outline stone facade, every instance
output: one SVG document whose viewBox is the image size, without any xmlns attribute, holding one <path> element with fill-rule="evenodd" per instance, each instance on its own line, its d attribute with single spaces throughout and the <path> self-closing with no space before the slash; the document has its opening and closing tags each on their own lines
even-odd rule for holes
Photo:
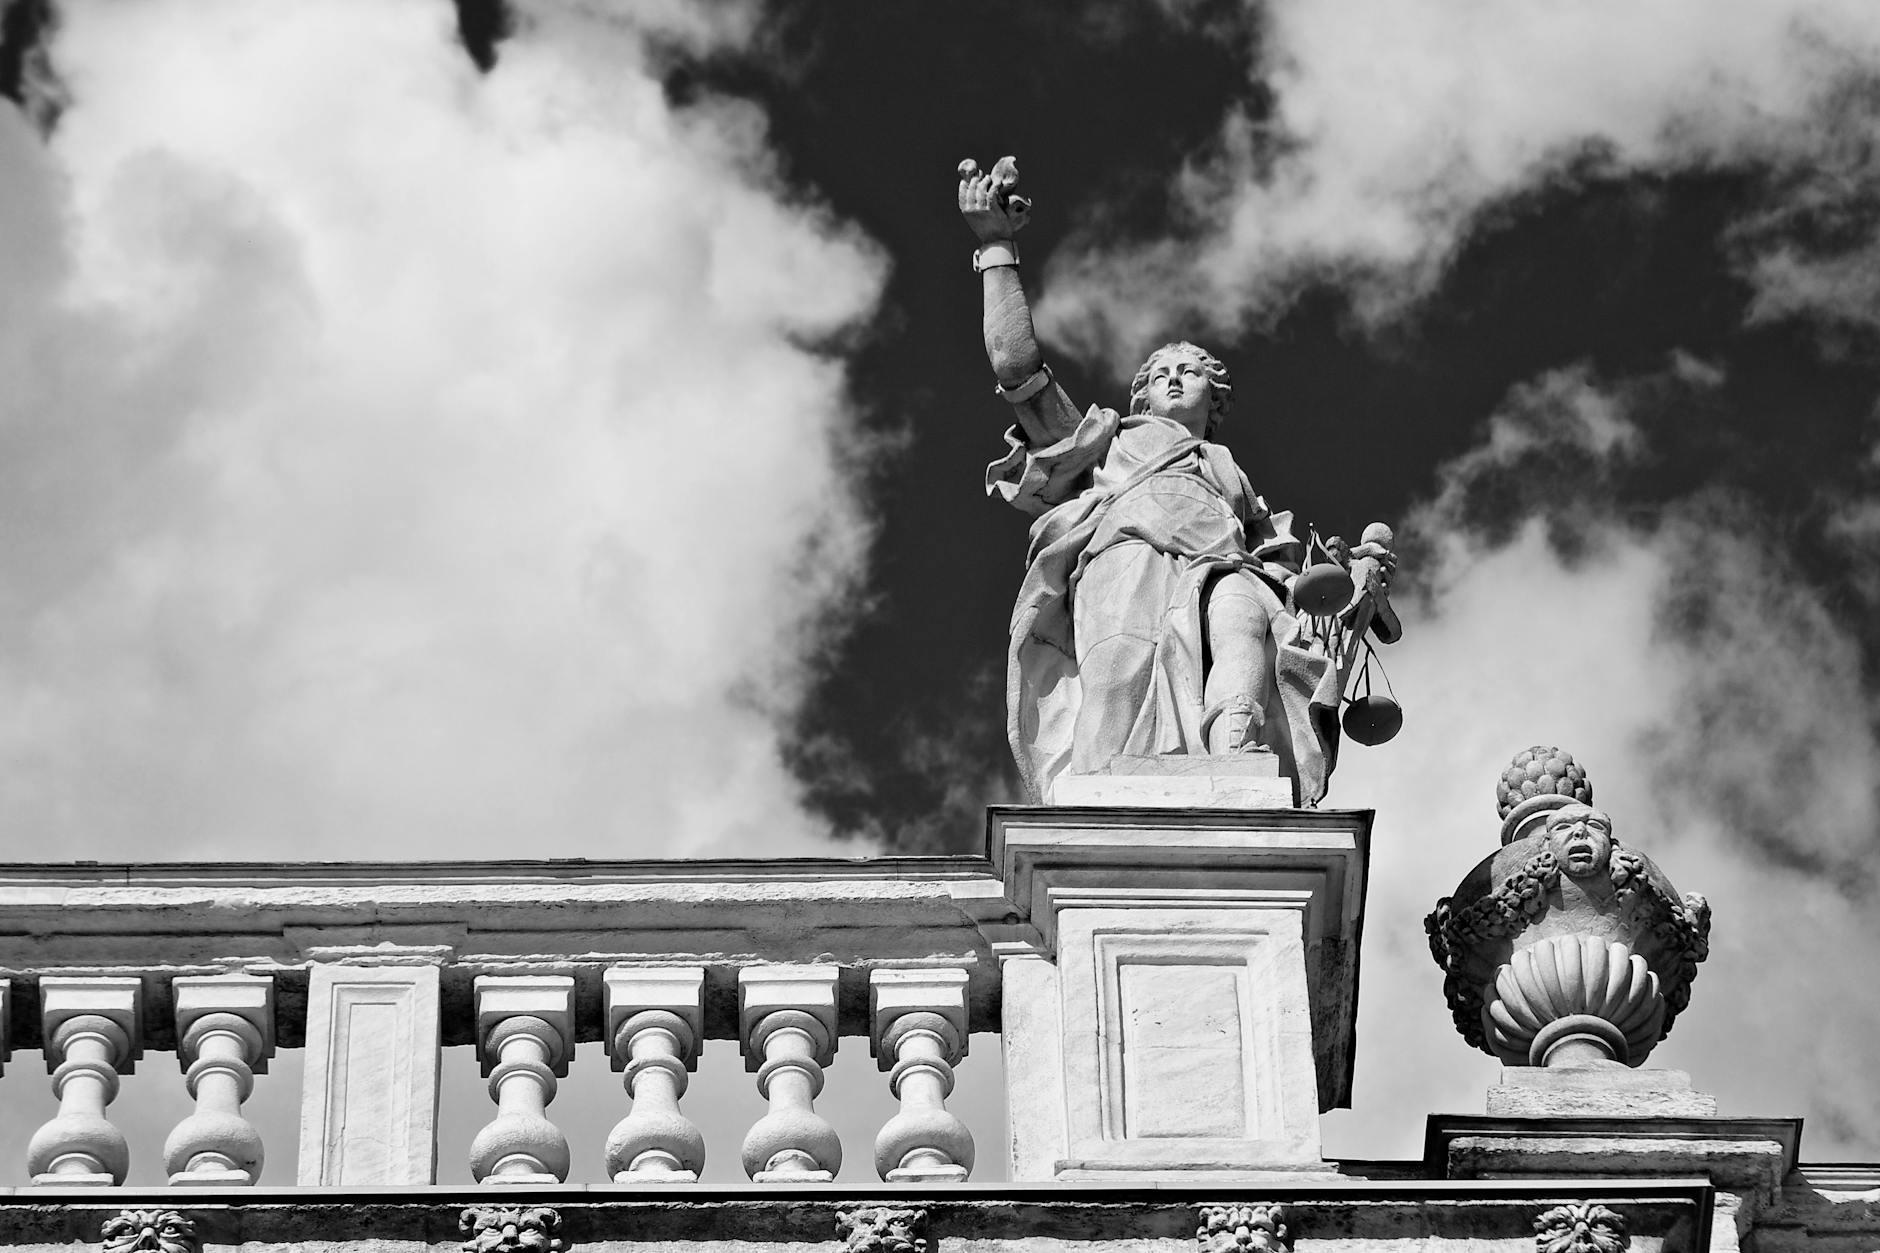
<svg viewBox="0 0 1880 1253">
<path fill-rule="evenodd" d="M 297 1248 L 542 1253 L 689 1247 L 903 1253 L 1017 1250 L 1487 1250 L 1553 1253 L 1812 1247 L 1835 1253 L 1880 1245 L 1880 1174 L 1798 1166 L 1800 1121 L 1728 1119 L 1682 1075 L 1609 1063 L 1508 1069 L 1480 1116 L 1432 1118 L 1422 1162 L 1347 1164 L 1322 1158 L 1317 1115 L 1348 1101 L 1371 815 L 1362 812 L 1108 807 L 994 809 L 986 855 L 864 862 L 14 867 L 0 884 L 0 1022 L 6 1047 L 47 1049 L 58 1101 L 14 1187 L 0 1190 L 0 1252 L 92 1248 L 118 1253 Z M 177 1054 L 196 1109 L 165 1149 L 168 1189 L 127 1189 L 111 1107 L 119 1075 L 155 1054 Z M 742 1162 L 755 1183 L 734 1188 L 696 1183 L 705 1145 L 684 1110 L 701 1043 L 735 1039 L 766 1107 L 741 1144 L 711 1147 Z M 551 1099 L 574 1042 L 603 1039 L 632 1096 L 604 1151 L 608 1183 L 572 1183 Z M 265 1147 L 241 1113 L 251 1083 L 280 1049 L 305 1049 L 298 1188 L 253 1187 Z M 436 1185 L 437 1059 L 447 1046 L 476 1049 L 491 1095 L 470 1163 L 480 1188 Z M 842 1144 L 815 1104 L 837 1040 L 864 1036 L 898 1110 L 870 1143 Z M 963 1124 L 946 1103 L 970 1033 L 997 1030 L 1005 1053 L 1011 1141 Z M 996 1153 L 1013 1182 L 976 1184 L 973 1169 Z"/>
</svg>

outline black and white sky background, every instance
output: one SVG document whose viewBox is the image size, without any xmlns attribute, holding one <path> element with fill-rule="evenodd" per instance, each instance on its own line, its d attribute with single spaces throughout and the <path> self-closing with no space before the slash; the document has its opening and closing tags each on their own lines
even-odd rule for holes
<svg viewBox="0 0 1880 1253">
<path fill-rule="evenodd" d="M 1015 152 L 1038 210 L 1020 243 L 1051 361 L 1077 401 L 1118 404 L 1144 351 L 1171 337 L 1214 346 L 1237 382 L 1225 438 L 1268 500 L 1336 533 L 1382 518 L 1401 535 L 1403 642 L 1384 652 L 1408 722 L 1394 744 L 1345 752 L 1327 804 L 1377 809 L 1355 1111 L 1327 1119 L 1328 1150 L 1346 1156 L 1413 1156 L 1429 1109 L 1475 1110 L 1495 1068 L 1453 1036 L 1418 920 L 1495 842 L 1493 779 L 1517 749 L 1557 742 L 1583 760 L 1621 835 L 1716 905 L 1715 949 L 1658 1064 L 1686 1068 L 1734 1114 L 1807 1115 L 1807 1157 L 1880 1157 L 1876 699 L 1880 670 L 1880 7 L 1871 0 L 1594 0 L 1569 7 L 1526 0 L 1111 0 L 1072 7 L 900 0 L 517 1 L 507 10 L 407 0 L 11 0 L 1 61 L 0 365 L 0 856 L 10 860 L 729 856 L 978 848 L 986 803 L 1017 799 L 1002 733 L 1003 640 L 1026 524 L 979 491 L 1006 415 L 991 394 L 953 166 Z"/>
</svg>

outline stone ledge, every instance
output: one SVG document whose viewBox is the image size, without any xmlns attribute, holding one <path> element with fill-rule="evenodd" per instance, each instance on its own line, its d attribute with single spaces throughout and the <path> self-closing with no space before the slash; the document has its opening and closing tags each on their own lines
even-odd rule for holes
<svg viewBox="0 0 1880 1253">
<path fill-rule="evenodd" d="M 279 1046 L 300 1047 L 310 967 L 317 963 L 438 966 L 442 973 L 445 1045 L 471 1042 L 469 988 L 478 975 L 571 975 L 576 981 L 577 1039 L 598 1039 L 602 974 L 614 964 L 706 967 L 705 1026 L 712 1038 L 736 1038 L 736 971 L 746 966 L 826 960 L 844 967 L 839 997 L 843 1034 L 866 1035 L 869 972 L 874 969 L 965 968 L 973 1029 L 999 1029 L 999 970 L 994 947 L 1021 923 L 988 859 L 976 856 L 847 859 L 259 864 L 60 864 L 0 866 L 0 978 L 7 978 L 12 1048 L 39 1045 L 39 980 L 42 975 L 135 976 L 144 984 L 149 1049 L 174 1048 L 170 979 L 242 971 L 275 978 Z"/>
<path fill-rule="evenodd" d="M 1552 1117 L 1525 1118 L 1431 1115 L 1426 1135 L 1425 1166 L 1430 1172 L 1452 1178 L 1597 1176 L 1602 1178 L 1701 1175 L 1722 1187 L 1751 1192 L 1765 1200 L 1773 1198 L 1795 1167 L 1801 1129 L 1801 1119 Z"/>
<path fill-rule="evenodd" d="M 1500 1083 L 1487 1091 L 1487 1112 L 1490 1116 L 1526 1118 L 1568 1116 L 1708 1118 L 1718 1116 L 1716 1097 L 1693 1090 L 1688 1073 L 1677 1070 L 1633 1068 L 1614 1060 L 1569 1068 L 1511 1067 L 1503 1069 Z"/>
<path fill-rule="evenodd" d="M 552 1206 L 562 1217 L 561 1233 L 573 1253 L 604 1246 L 639 1253 L 661 1248 L 785 1250 L 844 1243 L 835 1215 L 860 1206 L 920 1207 L 930 1248 L 1012 1253 L 1071 1244 L 1095 1253 L 1140 1253 L 1148 1247 L 1193 1249 L 1199 1208 L 1219 1204 L 1280 1203 L 1299 1247 L 1421 1253 L 1444 1246 L 1479 1251 L 1488 1240 L 1531 1249 L 1537 1213 L 1570 1200 L 1594 1199 L 1624 1212 L 1637 1249 L 1681 1253 L 1705 1248 L 1715 1193 L 1703 1180 L 1571 1180 L 1389 1182 L 1287 1180 L 1271 1184 L 1017 1185 L 817 1187 L 669 1185 L 656 1191 L 613 1185 L 287 1189 L 246 1189 L 182 1195 L 171 1189 L 27 1190 L 0 1195 L 0 1249 L 68 1252 L 76 1244 L 94 1244 L 102 1221 L 126 1208 L 174 1209 L 192 1220 L 205 1248 L 317 1244 L 335 1253 L 459 1248 L 458 1214 L 468 1206 Z"/>
</svg>

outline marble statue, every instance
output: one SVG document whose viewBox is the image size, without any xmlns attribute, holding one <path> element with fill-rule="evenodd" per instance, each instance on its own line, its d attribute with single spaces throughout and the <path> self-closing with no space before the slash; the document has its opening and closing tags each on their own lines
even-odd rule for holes
<svg viewBox="0 0 1880 1253">
<path fill-rule="evenodd" d="M 1679 895 L 1653 861 L 1615 839 L 1611 817 L 1591 805 L 1591 786 L 1582 767 L 1560 748 L 1536 746 L 1517 755 L 1498 788 L 1503 848 L 1481 863 L 1425 920 L 1433 955 L 1446 974 L 1445 991 L 1456 1026 L 1467 1042 L 1513 1066 L 1577 1067 L 1613 1061 L 1637 1067 L 1664 1037 L 1688 1001 L 1691 983 L 1707 953 L 1711 908 L 1700 894 Z"/>
<path fill-rule="evenodd" d="M 1272 752 L 1304 805 L 1320 800 L 1335 760 L 1343 689 L 1366 628 L 1388 643 L 1397 635 L 1384 593 L 1394 564 L 1388 529 L 1376 524 L 1355 551 L 1335 539 L 1325 546 L 1341 591 L 1316 622 L 1291 597 L 1309 549 L 1290 512 L 1270 510 L 1217 435 L 1234 393 L 1227 369 L 1212 353 L 1187 342 L 1173 342 L 1154 351 L 1135 374 L 1126 415 L 1097 405 L 1080 412 L 1043 362 L 1019 272 L 1015 236 L 1029 216 L 1030 202 L 1014 194 L 1016 166 L 1009 156 L 983 174 L 972 160 L 959 165 L 958 208 L 979 242 L 973 266 L 982 275 L 985 345 L 998 385 L 1016 420 L 1006 434 L 1007 452 L 987 468 L 986 491 L 1034 517 L 1027 570 L 1012 618 L 1008 662 L 1008 734 L 1023 779 L 1034 799 L 1048 800 L 1059 776 L 1102 773 L 1114 759 Z M 1361 562 L 1359 585 L 1336 568 Z"/>
</svg>

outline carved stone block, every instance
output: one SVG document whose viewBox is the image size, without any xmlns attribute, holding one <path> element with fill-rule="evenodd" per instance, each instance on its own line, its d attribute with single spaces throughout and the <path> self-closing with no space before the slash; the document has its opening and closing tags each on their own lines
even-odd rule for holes
<svg viewBox="0 0 1880 1253">
<path fill-rule="evenodd" d="M 846 1253 L 926 1253 L 928 1242 L 923 1234 L 927 1216 L 925 1209 L 917 1207 L 884 1207 L 860 1207 L 841 1211 L 836 1216 L 837 1225 L 846 1242 Z"/>
<path fill-rule="evenodd" d="M 1537 1253 L 1623 1253 L 1629 1246 L 1630 1240 L 1623 1217 L 1605 1206 L 1586 1202 L 1573 1202 L 1546 1210 L 1535 1219 Z"/>
<path fill-rule="evenodd" d="M 559 1235 L 563 1219 L 556 1209 L 544 1206 L 524 1207 L 487 1206 L 466 1208 L 459 1217 L 459 1229 L 465 1237 L 461 1246 L 463 1253 L 561 1253 L 567 1247 Z"/>
<path fill-rule="evenodd" d="M 1197 1242 L 1200 1253 L 1284 1253 L 1292 1249 L 1292 1240 L 1284 1220 L 1283 1207 L 1275 1205 L 1211 1206 L 1202 1208 L 1197 1233 Z"/>
<path fill-rule="evenodd" d="M 439 970 L 430 965 L 368 967 L 315 965 L 310 980 L 298 1179 L 301 1186 L 396 1185 L 433 1183 L 439 1063 Z"/>
<path fill-rule="evenodd" d="M 1320 1169 L 1317 1085 L 1300 915 L 1285 909 L 1068 910 L 1059 923 L 1068 1155 L 1058 1174 Z"/>
<path fill-rule="evenodd" d="M 103 1221 L 100 1236 L 103 1253 L 198 1253 L 201 1243 L 192 1221 L 173 1210 L 127 1209 Z"/>
</svg>

